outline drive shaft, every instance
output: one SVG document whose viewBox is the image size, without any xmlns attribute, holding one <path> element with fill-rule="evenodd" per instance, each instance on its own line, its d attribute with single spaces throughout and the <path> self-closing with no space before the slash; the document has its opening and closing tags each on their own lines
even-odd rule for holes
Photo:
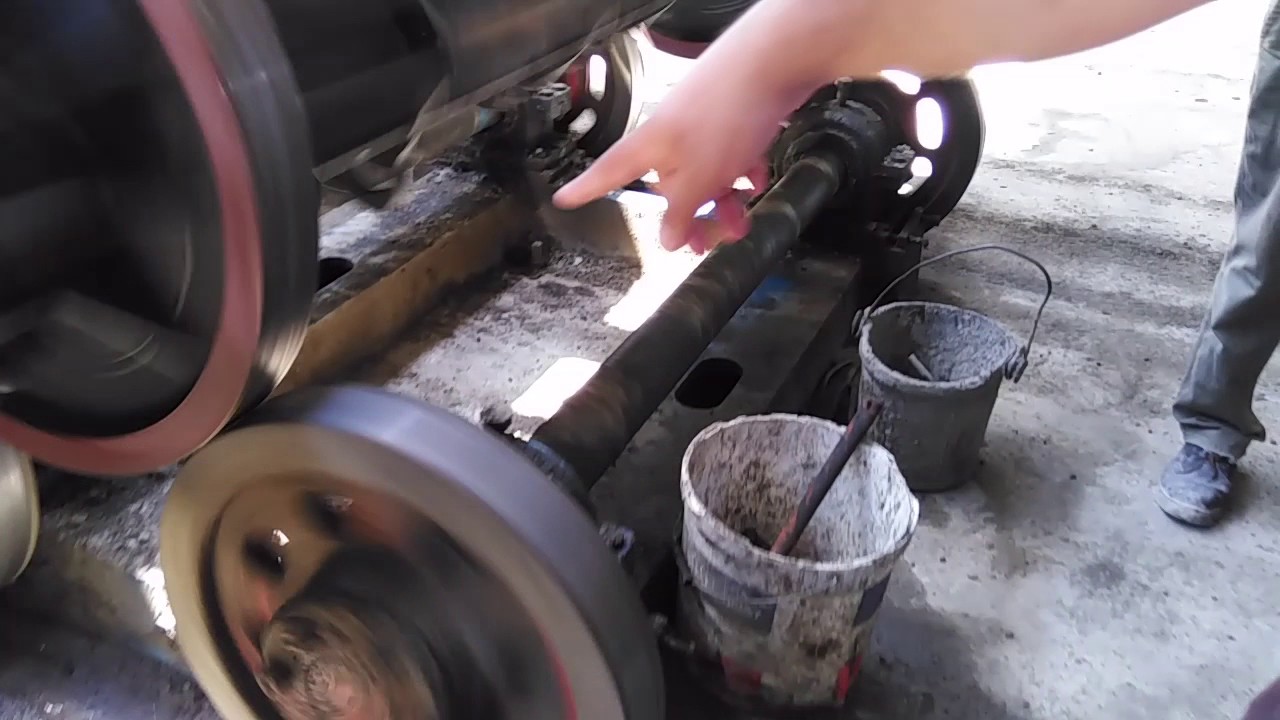
<svg viewBox="0 0 1280 720">
<path fill-rule="evenodd" d="M 751 231 L 741 241 L 716 249 L 639 329 L 635 330 L 601 366 L 591 379 L 534 433 L 531 442 L 547 447 L 573 468 L 579 482 L 590 490 L 738 310 L 796 243 L 802 233 L 841 187 L 847 173 L 837 153 L 820 150 L 797 160 L 751 211 Z"/>
</svg>

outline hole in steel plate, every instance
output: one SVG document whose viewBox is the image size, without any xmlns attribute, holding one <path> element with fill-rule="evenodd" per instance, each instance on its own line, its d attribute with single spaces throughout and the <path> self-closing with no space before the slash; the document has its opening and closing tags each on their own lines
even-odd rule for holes
<svg viewBox="0 0 1280 720">
<path fill-rule="evenodd" d="M 701 362 L 690 371 L 676 391 L 675 396 L 676 400 L 685 406 L 697 409 L 711 409 L 717 407 L 725 401 L 741 379 L 743 374 L 743 367 L 733 360 L 722 358 L 709 358 Z"/>
<path fill-rule="evenodd" d="M 353 269 L 355 263 L 345 258 L 335 257 L 320 258 L 318 270 L 317 291 L 321 290 L 335 282 Z"/>
</svg>

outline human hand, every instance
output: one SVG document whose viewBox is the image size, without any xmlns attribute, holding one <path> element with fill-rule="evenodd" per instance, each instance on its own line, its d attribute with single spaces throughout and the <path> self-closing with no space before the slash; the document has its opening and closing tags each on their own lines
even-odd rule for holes
<svg viewBox="0 0 1280 720">
<path fill-rule="evenodd" d="M 579 207 L 626 185 L 654 170 L 658 176 L 657 190 L 669 203 L 661 227 L 661 245 L 671 252 L 687 245 L 700 254 L 724 242 L 738 241 L 751 227 L 745 204 L 767 187 L 768 171 L 764 157 L 786 118 L 808 94 L 768 92 L 748 63 L 724 63 L 704 56 L 683 81 L 675 86 L 646 123 L 622 139 L 596 161 L 586 172 L 565 186 L 553 197 L 556 205 L 568 209 Z M 714 200 L 716 210 L 709 217 L 695 218 L 699 209 Z M 744 177 L 750 181 L 752 190 L 734 189 L 735 182 Z"/>
</svg>

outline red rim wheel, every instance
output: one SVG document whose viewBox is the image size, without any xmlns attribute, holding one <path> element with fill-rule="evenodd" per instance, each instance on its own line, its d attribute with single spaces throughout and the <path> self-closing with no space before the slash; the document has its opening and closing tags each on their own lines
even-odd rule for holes
<svg viewBox="0 0 1280 720">
<path fill-rule="evenodd" d="M 15 51 L 40 58 L 64 87 L 43 88 L 68 117 L 66 139 L 90 138 L 97 150 L 69 163 L 54 150 L 42 157 L 91 192 L 100 214 L 84 224 L 95 230 L 76 240 L 92 252 L 98 274 L 65 276 L 10 315 L 29 322 L 0 345 L 0 436 L 44 463 L 87 474 L 124 475 L 151 472 L 178 461 L 208 441 L 243 407 L 263 399 L 280 380 L 300 348 L 316 278 L 316 209 L 304 116 L 283 53 L 257 0 L 199 4 L 182 0 L 137 0 L 136 4 L 101 2 L 86 7 L 84 24 L 58 23 L 57 4 L 17 0 L 6 10 L 9 27 L 38 39 Z M 39 82 L 29 76 L 5 78 L 12 84 Z"/>
</svg>

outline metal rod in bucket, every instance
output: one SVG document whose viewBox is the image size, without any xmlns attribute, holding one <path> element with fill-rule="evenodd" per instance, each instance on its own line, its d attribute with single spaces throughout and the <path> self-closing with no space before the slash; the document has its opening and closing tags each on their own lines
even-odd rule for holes
<svg viewBox="0 0 1280 720">
<path fill-rule="evenodd" d="M 788 520 L 772 545 L 771 551 L 781 555 L 789 555 L 793 550 L 842 471 L 875 422 L 884 404 L 874 399 L 866 402 L 850 423 L 847 430 L 808 487 L 796 510 Z"/>
</svg>

